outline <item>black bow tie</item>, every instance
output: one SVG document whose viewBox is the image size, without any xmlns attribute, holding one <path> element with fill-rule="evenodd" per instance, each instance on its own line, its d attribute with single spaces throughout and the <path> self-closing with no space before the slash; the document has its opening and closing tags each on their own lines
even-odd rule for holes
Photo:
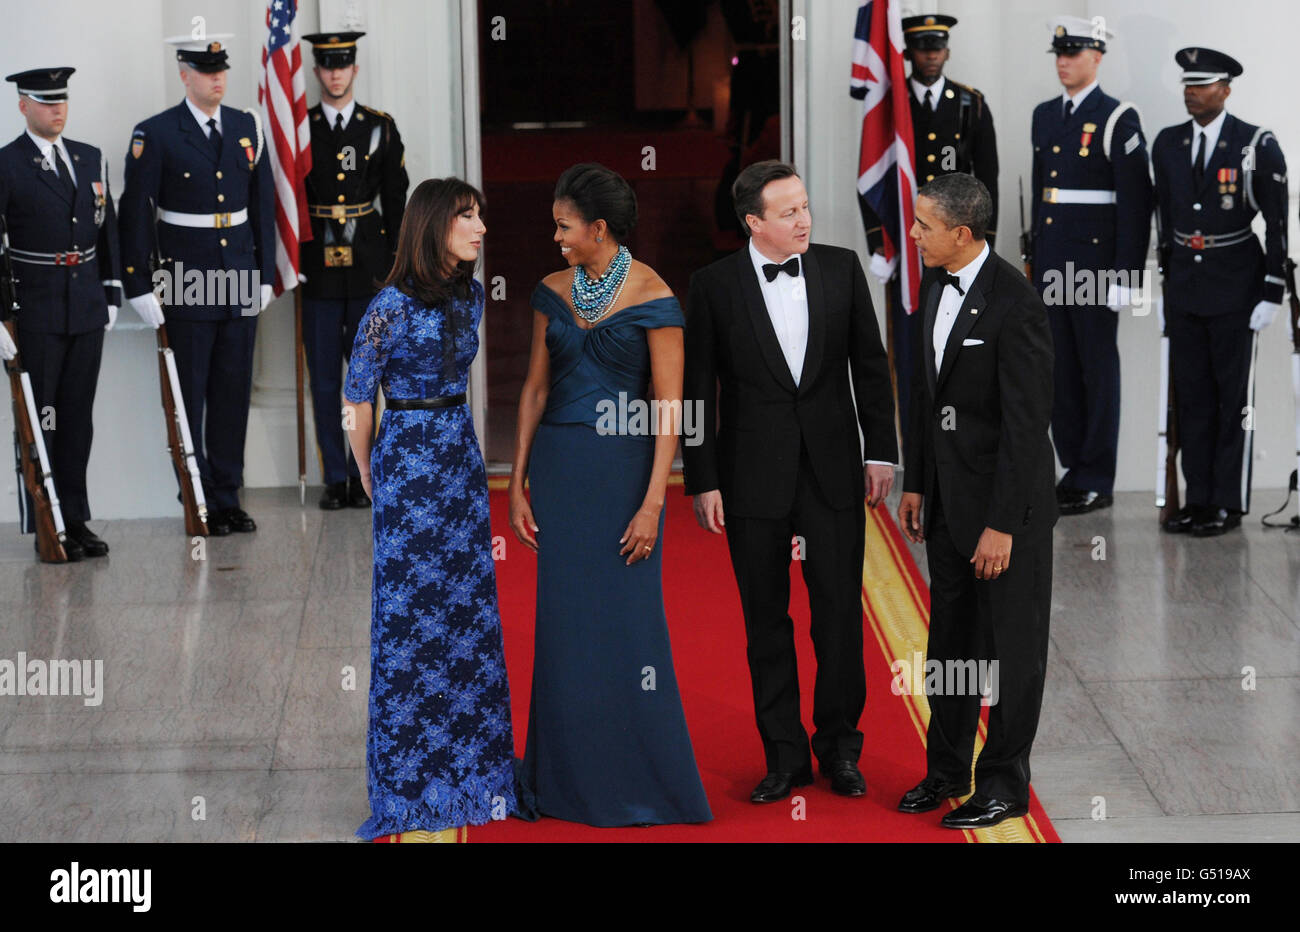
<svg viewBox="0 0 1300 932">
<path fill-rule="evenodd" d="M 938 275 L 938 282 L 942 285 L 950 285 L 956 289 L 961 295 L 965 296 L 965 290 L 961 287 L 959 277 L 955 275 L 950 274 L 945 271 L 940 271 Z"/>
<path fill-rule="evenodd" d="M 766 279 L 769 283 L 774 281 L 781 272 L 784 272 L 793 278 L 799 277 L 800 271 L 800 264 L 797 256 L 792 258 L 781 264 L 769 263 L 762 266 Z"/>
</svg>

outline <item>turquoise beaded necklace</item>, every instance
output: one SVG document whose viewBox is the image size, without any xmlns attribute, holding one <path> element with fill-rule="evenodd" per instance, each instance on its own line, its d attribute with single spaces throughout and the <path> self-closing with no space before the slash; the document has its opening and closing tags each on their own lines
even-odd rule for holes
<svg viewBox="0 0 1300 932">
<path fill-rule="evenodd" d="M 620 296 L 630 268 L 632 258 L 627 246 L 620 245 L 610 265 L 600 277 L 594 280 L 588 277 L 582 264 L 576 265 L 571 290 L 571 297 L 577 315 L 591 324 L 605 316 Z"/>
</svg>

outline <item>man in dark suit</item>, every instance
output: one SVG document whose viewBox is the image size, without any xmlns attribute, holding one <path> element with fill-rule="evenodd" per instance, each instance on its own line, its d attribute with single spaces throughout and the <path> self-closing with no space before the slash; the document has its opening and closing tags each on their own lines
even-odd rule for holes
<svg viewBox="0 0 1300 932">
<path fill-rule="evenodd" d="M 305 181 L 313 238 L 301 244 L 304 348 L 310 375 L 314 419 L 325 487 L 319 503 L 324 510 L 369 506 L 357 466 L 344 437 L 341 418 L 342 368 L 348 359 L 357 327 L 372 297 L 392 266 L 405 205 L 408 182 L 402 141 L 392 116 L 355 102 L 353 95 L 358 40 L 364 32 L 306 34 L 303 38 L 313 44 L 314 72 L 321 85 L 321 103 L 309 110 L 313 169 Z"/>
<path fill-rule="evenodd" d="M 733 186 L 736 214 L 751 235 L 748 247 L 697 272 L 691 280 L 686 313 L 684 398 L 701 400 L 705 413 L 701 444 L 684 446 L 685 485 L 702 528 L 726 534 L 743 610 L 757 723 L 768 771 L 750 797 L 756 803 L 774 801 L 813 781 L 808 736 L 801 722 L 793 625 L 788 613 L 792 534 L 802 539 L 797 547 L 810 596 L 811 628 L 817 662 L 811 747 L 834 791 L 849 796 L 865 795 L 865 783 L 857 766 L 864 737 L 857 727 L 865 702 L 860 590 L 864 542 L 864 495 L 873 507 L 890 492 L 897 449 L 887 361 L 862 268 L 852 250 L 810 243 L 811 222 L 804 185 L 791 166 L 768 160 L 744 168 Z"/>
<path fill-rule="evenodd" d="M 31 378 L 33 393 L 46 446 L 66 528 L 65 551 L 70 561 L 108 554 L 109 547 L 84 523 L 91 517 L 86 477 L 93 432 L 92 415 L 105 332 L 113 327 L 121 300 L 117 230 L 105 159 L 98 148 L 66 138 L 62 133 L 67 118 L 68 78 L 75 68 L 43 68 L 10 75 L 5 80 L 16 83 L 27 131 L 0 150 L 0 213 L 5 217 L 16 284 L 18 349 Z M 28 532 L 33 531 L 34 510 L 29 499 L 25 512 Z M 13 358 L 4 345 L 9 341 L 7 332 L 0 339 L 0 357 Z"/>
<path fill-rule="evenodd" d="M 1136 106 L 1103 93 L 1096 75 L 1110 36 L 1090 20 L 1065 15 L 1052 21 L 1052 48 L 1063 93 L 1036 106 L 1032 118 L 1032 259 L 1035 284 L 1049 309 L 1056 364 L 1052 438 L 1065 473 L 1056 491 L 1063 515 L 1081 514 L 1111 506 L 1117 457 L 1120 410 L 1120 367 L 1117 343 L 1118 314 L 1131 303 L 1132 289 L 1140 283 L 1150 238 L 1152 193 L 1145 140 Z"/>
<path fill-rule="evenodd" d="M 1254 401 L 1248 394 L 1253 345 L 1258 332 L 1269 325 L 1281 308 L 1285 283 L 1287 182 L 1285 158 L 1273 133 L 1228 114 L 1224 108 L 1232 80 L 1244 70 L 1236 60 L 1210 48 L 1182 48 L 1174 57 L 1183 70 L 1183 99 L 1192 120 L 1161 130 L 1152 149 L 1163 266 L 1167 274 L 1164 308 L 1167 321 L 1182 467 L 1187 484 L 1186 505 L 1162 526 L 1168 532 L 1214 537 L 1238 526 L 1249 505 L 1252 425 L 1243 424 L 1243 410 Z M 1250 227 L 1256 214 L 1262 215 L 1265 227 L 1264 248 Z"/>
<path fill-rule="evenodd" d="M 993 245 L 997 224 L 998 160 L 995 128 L 987 100 L 979 90 L 946 77 L 943 71 L 949 57 L 949 33 L 958 20 L 949 15 L 931 14 L 903 17 L 904 54 L 911 66 L 909 82 L 915 158 L 915 179 L 919 185 L 954 171 L 974 174 L 990 191 L 995 209 L 986 238 Z M 884 238 L 880 219 L 860 195 L 859 202 L 871 257 L 869 271 L 890 289 L 893 345 L 900 424 L 905 428 L 909 421 L 910 378 L 913 366 L 911 358 L 918 316 L 903 309 L 896 259 L 886 261 L 883 252 Z"/>
<path fill-rule="evenodd" d="M 919 189 L 913 235 L 927 269 L 921 287 L 922 320 L 913 385 L 912 420 L 906 439 L 904 491 L 897 516 L 909 541 L 925 540 L 931 579 L 931 616 L 926 662 L 947 670 L 983 661 L 995 663 L 997 700 L 991 703 L 987 741 L 975 767 L 975 794 L 941 821 L 948 828 L 981 828 L 1027 812 L 1030 774 L 1028 759 L 1039 716 L 1046 664 L 1051 600 L 1052 532 L 1058 513 L 1054 490 L 1054 457 L 1048 434 L 1052 401 L 1053 346 L 1046 308 L 1020 271 L 990 251 L 984 233 L 992 209 L 988 192 L 977 179 L 958 173 L 938 178 Z M 930 696 L 926 778 L 901 798 L 900 811 L 925 812 L 967 792 L 981 702 L 979 689 L 947 689 Z"/>
<path fill-rule="evenodd" d="M 209 513 L 208 530 L 215 536 L 256 530 L 255 520 L 240 508 L 238 491 L 242 484 L 257 318 L 272 296 L 275 256 L 273 182 L 264 150 L 260 120 L 254 112 L 223 106 L 227 52 L 215 34 L 200 42 L 185 36 L 167 40 L 176 46 L 186 100 L 136 125 L 126 159 L 124 191 L 119 206 L 125 289 L 130 303 L 144 321 L 155 328 L 166 321 Z M 166 314 L 154 292 L 150 256 L 158 249 L 162 274 L 171 287 L 163 292 Z"/>
</svg>

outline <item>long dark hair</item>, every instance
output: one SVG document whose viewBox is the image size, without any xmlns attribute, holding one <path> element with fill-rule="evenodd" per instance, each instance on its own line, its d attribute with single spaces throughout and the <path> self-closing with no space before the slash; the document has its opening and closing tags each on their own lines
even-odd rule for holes
<svg viewBox="0 0 1300 932">
<path fill-rule="evenodd" d="M 424 180 L 416 187 L 407 203 L 398 239 L 395 260 L 383 285 L 391 285 L 429 307 L 441 305 L 453 296 L 466 294 L 476 263 L 472 261 L 457 261 L 449 278 L 445 270 L 451 256 L 448 252 L 448 234 L 457 215 L 476 204 L 483 210 L 484 196 L 475 187 L 456 177 Z"/>
</svg>

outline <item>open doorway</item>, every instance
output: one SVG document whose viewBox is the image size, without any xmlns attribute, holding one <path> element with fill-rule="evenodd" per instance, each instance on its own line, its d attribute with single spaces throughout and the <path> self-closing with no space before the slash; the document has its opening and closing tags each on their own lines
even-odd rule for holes
<svg viewBox="0 0 1300 932">
<path fill-rule="evenodd" d="M 624 175 L 637 194 L 639 222 L 627 245 L 636 258 L 654 267 L 683 302 L 691 272 L 744 244 L 732 207 L 729 186 L 743 165 L 782 154 L 779 0 L 634 0 L 630 3 L 570 0 L 478 0 L 482 180 L 489 231 L 483 273 L 490 297 L 497 281 L 505 284 L 506 300 L 488 301 L 484 329 L 487 378 L 486 456 L 492 473 L 509 470 L 519 394 L 526 373 L 531 334 L 530 296 L 537 281 L 565 265 L 553 241 L 552 197 L 557 177 L 573 163 L 595 160 Z"/>
</svg>

